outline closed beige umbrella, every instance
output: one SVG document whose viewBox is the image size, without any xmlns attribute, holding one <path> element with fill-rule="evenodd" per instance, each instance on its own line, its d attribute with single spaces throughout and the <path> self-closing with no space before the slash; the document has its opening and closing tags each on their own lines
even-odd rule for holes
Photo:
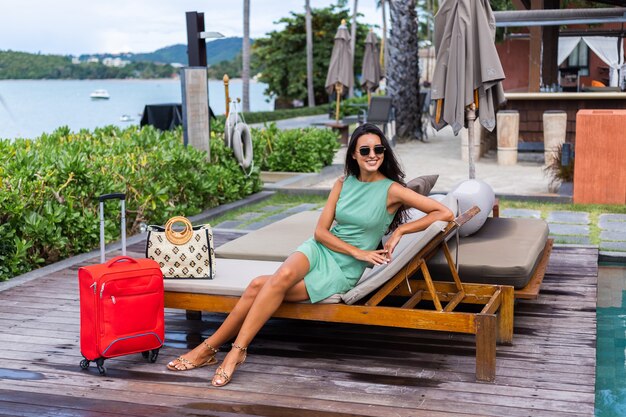
<svg viewBox="0 0 626 417">
<path fill-rule="evenodd" d="M 368 97 L 368 105 L 371 98 L 371 92 L 375 91 L 378 88 L 381 77 L 381 69 L 377 44 L 377 38 L 371 29 L 365 40 L 365 47 L 362 68 L 362 79 L 361 84 L 364 89 L 366 89 Z"/>
<path fill-rule="evenodd" d="M 435 45 L 437 57 L 431 90 L 431 99 L 435 101 L 433 119 L 433 125 L 437 131 L 447 125 L 451 126 L 456 136 L 463 126 L 468 127 L 468 147 L 472 150 L 474 138 L 473 124 L 478 110 L 478 116 L 482 125 L 491 132 L 495 128 L 496 120 L 495 114 L 497 107 L 505 101 L 501 82 L 505 77 L 495 46 L 495 19 L 488 0 L 443 0 L 435 19 Z M 475 178 L 473 157 L 470 151 L 470 178 Z"/>
<path fill-rule="evenodd" d="M 352 57 L 350 47 L 350 42 L 351 38 L 346 26 L 345 20 L 342 20 L 341 24 L 338 29 L 336 34 L 326 81 L 325 86 L 330 95 L 334 90 L 337 94 L 336 109 L 336 121 L 338 121 L 339 115 L 339 111 L 340 99 L 344 91 L 347 91 L 353 84 L 353 78 Z"/>
</svg>

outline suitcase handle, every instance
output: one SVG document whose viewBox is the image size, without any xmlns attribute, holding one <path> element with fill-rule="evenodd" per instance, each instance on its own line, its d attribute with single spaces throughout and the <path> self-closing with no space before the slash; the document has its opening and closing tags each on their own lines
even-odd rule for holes
<svg viewBox="0 0 626 417">
<path fill-rule="evenodd" d="M 115 263 L 123 261 L 127 261 L 133 263 L 138 263 L 137 260 L 127 256 L 117 256 L 106 263 L 106 267 L 109 268 L 113 267 Z"/>
<path fill-rule="evenodd" d="M 100 202 L 102 202 L 106 200 L 114 199 L 125 200 L 126 196 L 124 193 L 114 193 L 110 194 L 105 194 L 98 197 Z"/>
<path fill-rule="evenodd" d="M 119 199 L 121 207 L 121 233 L 122 251 L 122 255 L 126 255 L 126 227 L 125 204 L 126 194 L 122 193 L 113 193 L 109 194 L 105 194 L 98 197 L 99 201 L 100 221 L 100 263 L 105 264 L 105 239 L 104 232 L 105 234 L 104 207 L 104 203 L 106 200 Z"/>
</svg>

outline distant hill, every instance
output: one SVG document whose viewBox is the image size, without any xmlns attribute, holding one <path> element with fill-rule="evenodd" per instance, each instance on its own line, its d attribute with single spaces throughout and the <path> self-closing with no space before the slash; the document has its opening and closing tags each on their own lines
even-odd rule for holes
<svg viewBox="0 0 626 417">
<path fill-rule="evenodd" d="M 187 50 L 187 45 L 183 44 L 178 44 L 159 49 L 150 53 L 142 53 L 106 54 L 84 55 L 80 56 L 80 60 L 85 60 L 90 57 L 96 57 L 100 59 L 107 57 L 118 57 L 133 62 L 144 62 L 167 63 L 171 64 L 176 63 L 187 65 L 188 61 Z M 242 37 L 230 37 L 228 38 L 222 38 L 207 42 L 207 65 L 213 65 L 222 61 L 231 61 L 241 52 L 242 46 Z"/>
</svg>

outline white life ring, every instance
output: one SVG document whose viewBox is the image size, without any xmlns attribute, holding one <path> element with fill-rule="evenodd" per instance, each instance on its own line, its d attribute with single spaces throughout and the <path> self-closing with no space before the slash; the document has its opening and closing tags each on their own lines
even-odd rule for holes
<svg viewBox="0 0 626 417">
<path fill-rule="evenodd" d="M 224 132 L 224 142 L 227 147 L 233 147 L 232 143 L 234 131 L 236 126 L 242 122 L 237 112 L 229 112 L 229 113 L 225 121 Z"/>
<path fill-rule="evenodd" d="M 236 125 L 232 138 L 232 146 L 235 157 L 243 168 L 246 169 L 251 166 L 253 159 L 253 148 L 251 135 L 247 124 L 241 122 Z"/>
</svg>

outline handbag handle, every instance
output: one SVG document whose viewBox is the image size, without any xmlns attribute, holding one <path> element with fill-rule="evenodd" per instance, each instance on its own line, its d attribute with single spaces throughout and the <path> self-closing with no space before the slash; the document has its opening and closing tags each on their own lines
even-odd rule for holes
<svg viewBox="0 0 626 417">
<path fill-rule="evenodd" d="M 113 258 L 105 264 L 107 268 L 109 268 L 113 267 L 115 263 L 122 261 L 127 261 L 133 263 L 137 263 L 137 260 L 127 256 L 118 256 Z"/>
<path fill-rule="evenodd" d="M 191 222 L 185 217 L 181 216 L 175 216 L 168 220 L 165 226 L 165 236 L 169 242 L 175 245 L 182 245 L 186 243 L 191 239 L 193 234 Z M 183 223 L 185 227 L 180 233 L 171 229 L 173 225 L 178 222 Z"/>
</svg>

